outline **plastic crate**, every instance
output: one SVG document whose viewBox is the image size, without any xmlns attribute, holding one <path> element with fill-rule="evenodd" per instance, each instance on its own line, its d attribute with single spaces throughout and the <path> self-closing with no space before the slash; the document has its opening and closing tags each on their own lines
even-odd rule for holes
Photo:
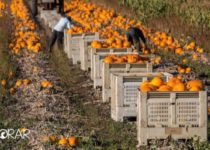
<svg viewBox="0 0 210 150">
<path fill-rule="evenodd" d="M 189 139 L 196 135 L 200 137 L 202 141 L 207 139 L 207 91 L 201 91 L 199 92 L 153 92 L 143 93 L 139 92 L 137 103 L 138 110 L 137 121 L 138 142 L 139 146 L 143 145 L 147 145 L 149 139 L 166 139 L 169 135 L 174 139 Z"/>
<path fill-rule="evenodd" d="M 79 41 L 82 37 L 82 34 L 68 34 L 67 32 L 67 54 L 68 58 L 72 58 L 72 55 L 77 55 L 75 54 L 79 55 Z"/>
<path fill-rule="evenodd" d="M 90 67 L 90 61 L 91 45 L 92 41 L 96 40 L 99 41 L 105 41 L 103 40 L 99 40 L 99 33 L 96 33 L 95 36 L 93 36 L 89 38 L 84 38 L 80 40 L 80 56 L 81 66 L 81 70 L 87 71 Z"/>
<path fill-rule="evenodd" d="M 104 102 L 108 102 L 111 96 L 110 86 L 111 82 L 111 78 L 110 77 L 111 73 L 151 73 L 153 70 L 153 65 L 150 63 L 149 62 L 144 64 L 137 64 L 139 63 L 129 64 L 125 63 L 121 64 L 107 64 L 103 62 L 102 69 L 102 101 Z"/>
<path fill-rule="evenodd" d="M 92 61 L 91 59 L 91 75 L 93 76 L 92 79 L 93 77 L 93 82 L 94 88 L 101 87 L 102 87 L 102 71 L 103 61 L 106 56 L 107 58 L 107 54 L 94 54 L 93 59 Z M 120 53 L 111 53 L 109 54 L 114 54 L 118 56 L 128 54 L 133 54 L 129 52 L 122 52 Z"/>
<path fill-rule="evenodd" d="M 125 117 L 137 117 L 137 108 L 138 90 L 140 85 L 143 81 L 152 79 L 154 77 L 158 76 L 162 77 L 163 80 L 168 81 L 168 79 L 172 77 L 172 75 L 168 73 L 114 73 L 112 74 L 111 75 L 111 101 L 111 116 L 113 120 L 118 121 L 123 121 Z"/>
<path fill-rule="evenodd" d="M 133 50 L 129 49 L 118 49 L 124 52 L 119 52 L 113 53 L 113 52 L 111 49 L 110 52 L 104 53 L 98 52 L 100 53 L 95 53 L 92 55 L 91 56 L 92 60 L 91 58 L 91 78 L 94 82 L 94 88 L 98 87 L 102 87 L 102 64 L 105 57 L 107 57 L 108 54 L 114 54 L 118 56 L 124 55 L 127 54 L 132 54 L 131 51 Z"/>
<path fill-rule="evenodd" d="M 67 34 L 67 50 L 68 58 L 72 58 L 73 60 L 73 64 L 75 64 L 80 61 L 80 40 L 87 39 L 93 39 L 98 36 L 98 33 L 85 33 L 81 34 Z"/>
</svg>

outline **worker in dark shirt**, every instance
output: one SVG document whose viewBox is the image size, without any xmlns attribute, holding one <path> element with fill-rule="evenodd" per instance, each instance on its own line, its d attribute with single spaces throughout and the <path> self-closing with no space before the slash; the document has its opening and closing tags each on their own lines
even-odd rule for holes
<svg viewBox="0 0 210 150">
<path fill-rule="evenodd" d="M 135 27 L 131 27 L 129 28 L 128 29 L 126 33 L 127 38 L 130 43 L 138 50 L 138 54 L 140 54 L 142 52 L 142 48 L 141 41 L 143 42 L 146 47 L 146 40 L 143 33 L 139 28 Z"/>
</svg>

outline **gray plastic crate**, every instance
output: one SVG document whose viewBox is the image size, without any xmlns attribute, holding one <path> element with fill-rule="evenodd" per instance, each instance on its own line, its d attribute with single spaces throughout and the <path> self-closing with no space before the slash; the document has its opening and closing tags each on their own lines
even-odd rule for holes
<svg viewBox="0 0 210 150">
<path fill-rule="evenodd" d="M 105 41 L 105 39 L 99 39 L 99 36 L 94 39 L 80 40 L 80 53 L 81 69 L 85 71 L 86 71 L 91 68 L 91 57 L 90 59 L 91 55 L 91 44 L 94 40 L 101 41 Z"/>
<path fill-rule="evenodd" d="M 103 62 L 102 69 L 102 101 L 104 102 L 108 102 L 110 100 L 111 94 L 110 88 L 111 84 L 110 77 L 112 72 L 113 73 L 146 73 L 150 73 L 154 70 L 153 69 L 152 63 L 138 64 L 139 63 L 131 64 L 126 64 L 128 63 L 120 64 L 107 64 Z"/>
<path fill-rule="evenodd" d="M 75 64 L 80 61 L 80 40 L 87 39 L 95 39 L 93 38 L 98 37 L 98 33 L 83 33 L 81 34 L 67 34 L 67 50 L 68 58 L 72 58 L 73 60 L 73 64 Z"/>
<path fill-rule="evenodd" d="M 101 59 L 99 58 L 101 56 L 103 60 L 108 54 L 122 54 L 131 53 L 132 51 L 132 49 L 130 48 L 101 48 L 99 49 L 91 48 L 91 55 L 90 53 L 91 61 L 91 77 L 92 81 L 94 78 L 94 73 L 95 75 L 94 68 L 94 57 L 98 57 L 97 59 Z M 101 63 L 100 61 L 100 65 L 101 67 Z M 99 64 L 99 61 L 98 62 Z"/>
<path fill-rule="evenodd" d="M 160 76 L 163 80 L 168 81 L 168 79 L 172 77 L 172 75 L 168 73 L 115 73 L 111 74 L 111 100 L 111 116 L 113 120 L 118 121 L 123 121 L 125 117 L 137 117 L 137 107 L 138 91 L 139 87 L 143 81 L 152 79 L 153 77 Z"/>
<path fill-rule="evenodd" d="M 127 49 L 127 53 L 126 50 L 126 49 L 123 50 L 126 52 L 114 53 L 105 53 L 107 54 L 101 53 L 97 53 L 93 54 L 93 56 L 91 60 L 91 76 L 93 76 L 92 79 L 93 77 L 94 84 L 94 88 L 98 87 L 102 87 L 102 64 L 105 57 L 107 57 L 108 54 L 114 54 L 118 56 L 129 54 L 133 54 L 129 51 L 131 51 L 131 49 Z"/>
<path fill-rule="evenodd" d="M 196 135 L 200 137 L 202 141 L 207 139 L 207 91 L 201 91 L 199 92 L 152 92 L 144 93 L 138 92 L 138 96 L 137 105 L 138 109 L 137 122 L 137 130 L 138 134 L 137 134 L 139 146 L 148 144 L 148 140 L 153 139 L 166 139 L 169 135 L 174 139 L 189 139 Z"/>
<path fill-rule="evenodd" d="M 82 37 L 82 34 L 68 34 L 67 32 L 67 52 L 68 58 L 73 58 L 72 55 L 79 55 L 79 41 Z"/>
<path fill-rule="evenodd" d="M 93 36 L 89 38 L 84 38 L 80 40 L 80 54 L 81 68 L 82 70 L 87 71 L 90 67 L 90 60 L 91 62 L 90 58 L 91 48 L 91 44 L 94 40 L 101 41 L 105 41 L 103 40 L 99 40 L 99 33 L 96 33 L 95 36 Z"/>
</svg>

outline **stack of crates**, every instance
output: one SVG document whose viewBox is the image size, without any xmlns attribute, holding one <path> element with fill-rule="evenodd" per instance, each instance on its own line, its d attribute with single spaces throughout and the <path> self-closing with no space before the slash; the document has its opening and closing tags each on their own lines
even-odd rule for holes
<svg viewBox="0 0 210 150">
<path fill-rule="evenodd" d="M 122 122 L 126 117 L 137 117 L 137 105 L 138 91 L 139 87 L 143 81 L 149 80 L 154 77 L 159 76 L 163 79 L 163 80 L 168 81 L 168 79 L 172 77 L 172 75 L 168 73 L 115 73 L 111 74 L 111 89 L 110 87 L 111 95 L 111 116 L 113 120 Z"/>
<path fill-rule="evenodd" d="M 148 144 L 148 140 L 153 139 L 166 139 L 169 135 L 174 139 L 189 139 L 195 136 L 195 135 L 199 136 L 203 140 L 207 140 L 207 121 L 208 123 L 207 114 L 207 91 L 202 91 L 198 92 L 150 92 L 144 93 L 138 92 L 138 98 L 137 103 L 138 107 L 137 124 L 137 134 L 139 146 Z"/>
</svg>

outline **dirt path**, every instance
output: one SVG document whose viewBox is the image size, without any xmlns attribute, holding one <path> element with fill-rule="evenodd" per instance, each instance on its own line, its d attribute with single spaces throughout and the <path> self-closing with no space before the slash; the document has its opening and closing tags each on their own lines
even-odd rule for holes
<svg viewBox="0 0 210 150">
<path fill-rule="evenodd" d="M 69 95 L 60 85 L 60 81 L 59 77 L 55 74 L 55 70 L 51 67 L 49 65 L 46 53 L 44 53 L 45 49 L 41 48 L 43 49 L 38 53 L 33 53 L 26 49 L 22 50 L 20 55 L 13 55 L 13 58 L 16 63 L 18 70 L 16 74 L 18 79 L 29 79 L 31 82 L 28 86 L 22 85 L 18 88 L 13 96 L 12 96 L 16 101 L 15 105 L 8 106 L 13 110 L 17 111 L 16 118 L 21 125 L 21 126 L 30 130 L 30 137 L 27 145 L 27 149 L 44 149 L 44 145 L 43 138 L 47 136 L 54 135 L 63 135 L 68 136 L 72 135 L 74 129 L 68 121 L 73 117 L 74 110 L 71 105 L 69 105 Z M 45 81 L 44 80 L 53 82 L 53 88 L 41 88 L 41 81 Z M 43 34 L 41 30 L 37 31 L 41 36 L 43 39 Z M 17 149 L 14 146 L 13 149 Z"/>
<path fill-rule="evenodd" d="M 59 86 L 59 78 L 53 73 L 54 71 L 48 65 L 46 59 L 46 55 L 42 52 L 38 55 L 28 54 L 26 51 L 21 57 L 17 58 L 17 63 L 19 70 L 19 78 L 30 78 L 32 82 L 29 86 L 25 87 L 24 86 L 19 89 L 14 96 L 17 100 L 16 109 L 20 111 L 20 119 L 23 126 L 31 130 L 31 137 L 29 142 L 29 146 L 33 149 L 40 149 L 42 146 L 42 137 L 57 134 L 57 132 L 61 130 L 66 130 L 68 134 L 72 133 L 68 130 L 72 129 L 67 121 L 70 117 L 70 109 L 72 114 L 74 109 L 71 109 L 69 104 L 68 97 L 64 94 L 64 90 Z M 39 82 L 43 80 L 53 81 L 54 87 L 53 89 L 41 89 Z M 66 122 L 65 125 L 59 122 Z M 34 71 L 36 66 L 37 70 L 38 71 Z"/>
</svg>

